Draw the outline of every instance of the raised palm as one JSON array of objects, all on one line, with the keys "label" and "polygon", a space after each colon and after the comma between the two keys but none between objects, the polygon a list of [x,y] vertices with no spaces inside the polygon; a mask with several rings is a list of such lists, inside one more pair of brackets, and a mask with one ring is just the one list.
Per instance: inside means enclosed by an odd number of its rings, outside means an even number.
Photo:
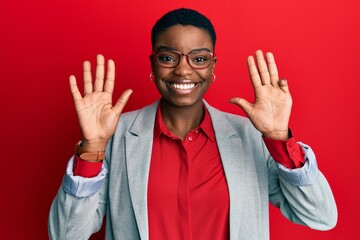
[{"label": "raised palm", "polygon": [[251,81],[254,89],[255,95],[254,103],[250,103],[244,99],[239,97],[233,98],[229,101],[241,107],[247,115],[255,127],[266,137],[284,140],[288,138],[288,125],[291,112],[292,100],[286,80],[280,80],[279,78],[277,69],[273,54],[267,52],[266,56],[267,64],[262,53],[259,49],[256,53],[256,59],[257,67],[254,59],[251,55],[247,60]]},{"label": "raised palm", "polygon": [[83,137],[82,146],[90,151],[100,151],[104,150],[109,139],[113,135],[117,125],[120,115],[132,92],[132,90],[125,90],[114,106],[112,104],[112,97],[115,80],[115,63],[111,60],[108,61],[108,68],[106,76],[106,80],[104,80],[105,74],[105,61],[103,55],[97,55],[97,62],[94,85],[92,81],[91,67],[90,62],[86,61],[83,64],[84,96],[82,97],[77,85],[75,76],[70,76],[70,88],[72,93],[77,114]]}]

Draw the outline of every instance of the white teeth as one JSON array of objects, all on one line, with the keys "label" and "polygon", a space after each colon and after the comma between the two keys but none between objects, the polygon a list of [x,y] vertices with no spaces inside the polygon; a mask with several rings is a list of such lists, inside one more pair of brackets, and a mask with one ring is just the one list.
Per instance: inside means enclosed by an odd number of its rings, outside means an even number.
[{"label": "white teeth", "polygon": [[174,84],[171,84],[174,88],[179,89],[190,89],[195,87],[195,84],[194,83],[190,84],[178,84],[172,83]]}]

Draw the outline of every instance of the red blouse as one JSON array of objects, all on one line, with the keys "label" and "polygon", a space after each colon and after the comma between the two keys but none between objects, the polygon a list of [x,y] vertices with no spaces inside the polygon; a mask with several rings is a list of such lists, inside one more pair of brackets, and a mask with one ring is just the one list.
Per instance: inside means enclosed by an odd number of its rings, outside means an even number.
[{"label": "red blouse", "polygon": [[166,127],[162,119],[159,107],[155,121],[153,146],[148,184],[148,212],[150,240],[159,239],[185,240],[196,239],[229,239],[229,195],[225,176],[215,138],[210,117],[207,111],[202,122],[199,127],[189,132],[184,141],[173,135]]}]

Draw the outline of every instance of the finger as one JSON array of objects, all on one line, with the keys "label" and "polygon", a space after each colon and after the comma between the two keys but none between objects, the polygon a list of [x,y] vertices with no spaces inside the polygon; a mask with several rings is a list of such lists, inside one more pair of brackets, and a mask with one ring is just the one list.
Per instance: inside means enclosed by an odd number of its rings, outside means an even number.
[{"label": "finger", "polygon": [[235,98],[230,99],[230,103],[236,104],[237,105],[241,108],[242,108],[245,113],[249,116],[253,107],[253,104],[249,103],[249,102],[242,98],[237,97]]},{"label": "finger", "polygon": [[261,50],[257,50],[255,54],[256,55],[256,59],[259,71],[261,77],[261,81],[263,85],[271,84],[270,83],[270,76],[266,61],[265,62],[264,56]]},{"label": "finger", "polygon": [[73,75],[72,74],[69,78],[70,89],[74,100],[74,102],[76,102],[82,99],[82,97],[77,85],[75,76]]},{"label": "finger", "polygon": [[247,59],[247,61],[248,69],[252,84],[254,88],[261,86],[261,79],[256,67],[254,59],[252,56],[249,56]]},{"label": "finger", "polygon": [[283,79],[278,82],[280,83],[278,83],[281,90],[287,93],[289,92],[289,89],[287,80]]},{"label": "finger", "polygon": [[104,57],[100,54],[98,54],[97,57],[97,62],[95,78],[94,89],[96,91],[102,91],[103,89],[104,78],[105,68],[105,62]]},{"label": "finger", "polygon": [[116,115],[119,115],[122,111],[131,95],[133,91],[130,89],[127,90],[123,92],[123,93],[120,97],[116,103],[113,107],[112,109],[116,112]]},{"label": "finger", "polygon": [[84,88],[84,95],[91,93],[93,90],[92,80],[91,69],[91,65],[89,61],[84,61],[83,66],[83,70]]},{"label": "finger", "polygon": [[269,51],[266,55],[267,61],[268,63],[268,67],[270,75],[270,79],[271,83],[273,86],[277,86],[278,84],[279,79],[278,72],[274,57],[272,53],[270,52]]},{"label": "finger", "polygon": [[109,93],[112,94],[113,92],[114,87],[115,83],[115,65],[114,61],[110,59],[108,62],[107,78],[105,83],[104,90],[104,91]]}]

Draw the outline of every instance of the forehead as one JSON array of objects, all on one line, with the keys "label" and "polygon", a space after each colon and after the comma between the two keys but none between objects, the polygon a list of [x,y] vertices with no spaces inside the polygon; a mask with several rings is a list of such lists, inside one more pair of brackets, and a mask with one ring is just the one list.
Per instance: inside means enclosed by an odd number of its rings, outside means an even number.
[{"label": "forehead", "polygon": [[207,48],[213,51],[213,47],[211,39],[209,33],[202,29],[194,26],[189,25],[183,26],[185,25],[175,25],[170,27],[158,35],[154,46],[154,50],[162,46],[170,47],[182,52],[189,52],[194,49],[201,48]]}]

